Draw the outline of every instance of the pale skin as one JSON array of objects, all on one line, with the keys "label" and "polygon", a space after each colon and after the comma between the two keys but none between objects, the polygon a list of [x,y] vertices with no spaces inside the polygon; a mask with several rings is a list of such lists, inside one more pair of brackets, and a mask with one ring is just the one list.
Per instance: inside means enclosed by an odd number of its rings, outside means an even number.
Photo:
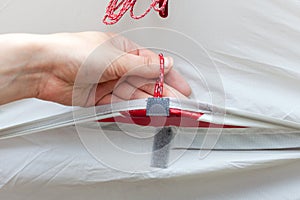
[{"label": "pale skin", "polygon": [[[26,34],[6,34],[0,35],[0,105],[26,98],[36,98],[55,102],[66,105],[83,106],[89,106],[107,104],[113,101],[118,101],[151,97],[154,90],[155,81],[159,75],[159,58],[157,54],[149,50],[140,47],[131,41],[123,37],[109,33],[95,32],[83,32],[79,33],[61,33],[44,35]],[[185,98],[189,96],[191,92],[189,85],[179,73],[173,69],[173,59],[169,57],[165,57],[165,79],[164,96],[168,96],[180,98]]]}]

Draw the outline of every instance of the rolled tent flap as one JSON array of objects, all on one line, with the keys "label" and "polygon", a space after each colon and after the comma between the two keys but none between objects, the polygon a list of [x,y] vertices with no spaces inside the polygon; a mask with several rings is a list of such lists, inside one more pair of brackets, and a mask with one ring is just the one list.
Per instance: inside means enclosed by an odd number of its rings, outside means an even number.
[{"label": "rolled tent flap", "polygon": [[[142,99],[138,100],[134,100],[88,108],[79,108],[73,111],[36,120],[1,129],[0,135],[0,139],[15,137],[58,128],[90,122],[94,122],[99,121],[101,125],[112,122],[129,124],[141,126],[161,127],[168,126],[186,128],[219,128],[232,129],[236,128],[240,129],[263,128],[272,130],[277,128],[284,129],[300,129],[299,124],[291,122],[287,123],[286,121],[263,116],[256,115],[248,113],[237,112],[233,110],[225,110],[219,107],[187,100],[170,99],[170,103],[169,108],[170,112],[170,116],[160,116],[152,117],[146,116],[146,108],[148,99]],[[135,129],[133,125],[131,129]]]}]

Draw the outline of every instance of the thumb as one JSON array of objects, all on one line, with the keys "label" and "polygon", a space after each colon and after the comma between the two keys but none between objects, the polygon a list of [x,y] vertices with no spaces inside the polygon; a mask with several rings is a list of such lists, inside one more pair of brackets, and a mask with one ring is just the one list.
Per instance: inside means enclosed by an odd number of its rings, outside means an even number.
[{"label": "thumb", "polygon": [[[113,63],[111,71],[113,71],[118,78],[119,78],[125,75],[138,76],[146,78],[156,78],[159,76],[160,72],[160,59],[158,55],[154,54],[152,55],[142,56],[128,53],[120,57],[117,61]],[[165,57],[164,60],[165,74],[166,74],[170,71],[173,66],[173,59],[170,57]]]}]

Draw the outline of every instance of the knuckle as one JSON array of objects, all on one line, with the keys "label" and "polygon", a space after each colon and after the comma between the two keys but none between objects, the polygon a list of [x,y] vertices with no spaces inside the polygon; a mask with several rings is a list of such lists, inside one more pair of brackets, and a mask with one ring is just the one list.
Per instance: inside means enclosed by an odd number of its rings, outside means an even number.
[{"label": "knuckle", "polygon": [[150,57],[144,57],[144,65],[148,67],[151,66],[152,62],[152,58]]}]

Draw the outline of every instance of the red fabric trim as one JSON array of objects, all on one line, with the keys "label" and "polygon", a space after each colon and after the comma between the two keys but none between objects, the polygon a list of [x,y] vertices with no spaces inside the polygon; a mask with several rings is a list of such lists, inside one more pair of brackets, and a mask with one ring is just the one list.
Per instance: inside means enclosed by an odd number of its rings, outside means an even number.
[{"label": "red fabric trim", "polygon": [[121,112],[124,117],[117,117],[100,120],[99,122],[117,122],[121,123],[134,124],[142,126],[146,126],[161,127],[168,126],[187,127],[191,127],[214,128],[244,128],[246,127],[229,125],[215,124],[209,123],[207,122],[197,121],[203,114],[204,113],[200,113],[182,110],[178,109],[170,108],[170,116],[166,117],[150,117],[146,116],[146,111],[145,109],[139,110],[133,110],[125,112]]}]

